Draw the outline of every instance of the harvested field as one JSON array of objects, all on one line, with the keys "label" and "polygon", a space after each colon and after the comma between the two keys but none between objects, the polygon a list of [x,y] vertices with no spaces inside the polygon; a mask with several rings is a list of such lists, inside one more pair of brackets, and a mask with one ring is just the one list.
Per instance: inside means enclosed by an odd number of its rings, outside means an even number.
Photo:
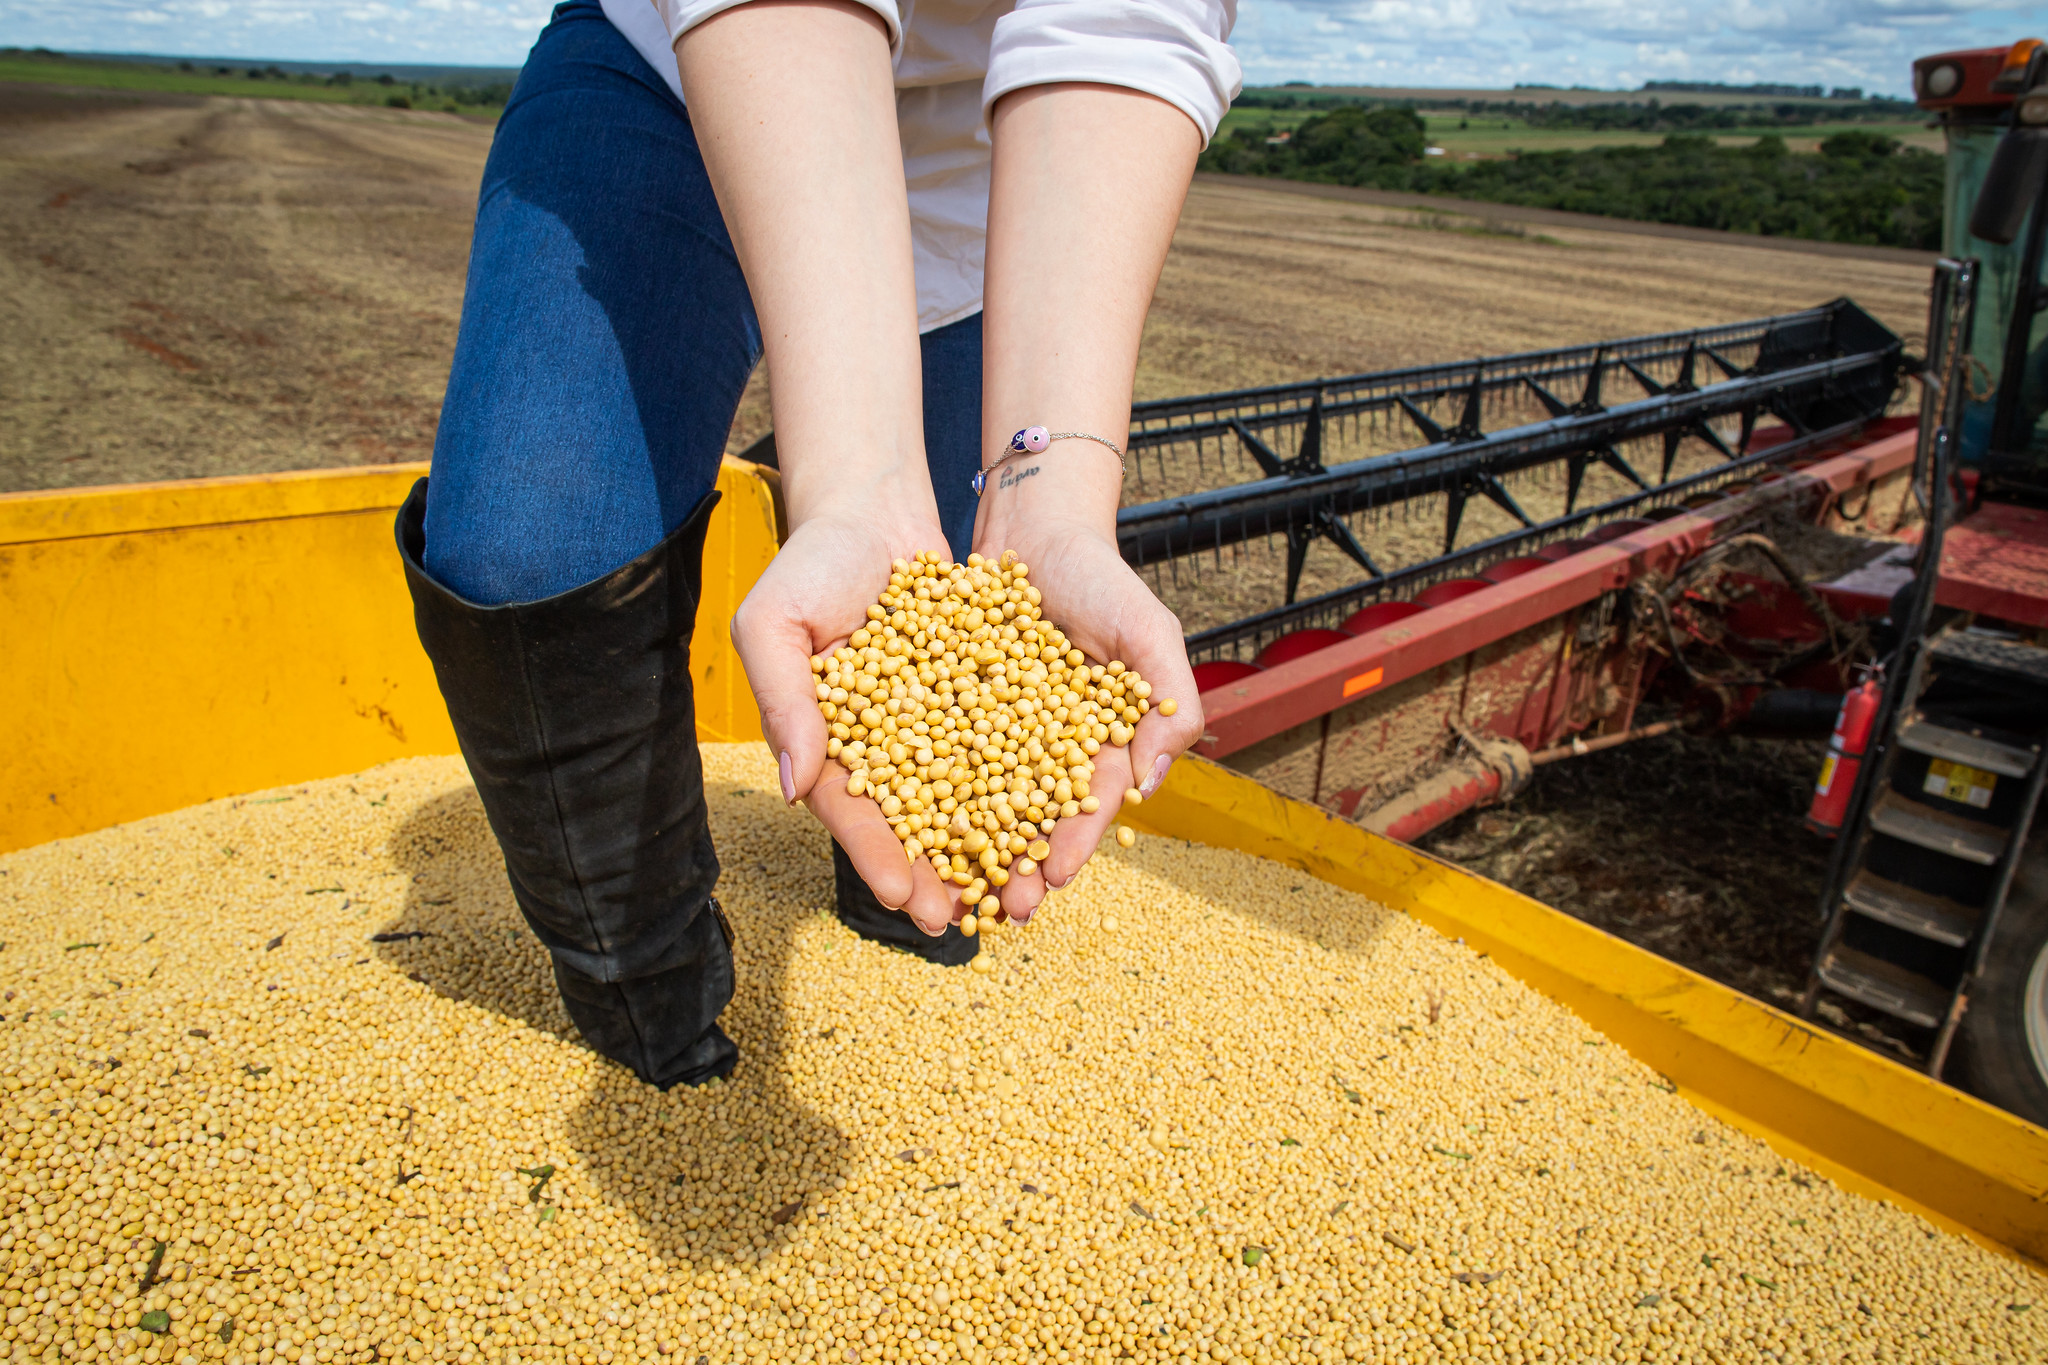
[{"label": "harvested field", "polygon": [[[165,97],[0,84],[0,359],[14,419],[0,435],[0,491],[427,459],[460,306],[474,191],[492,130],[450,115],[278,101]],[[1619,230],[1547,229],[1204,181],[1193,189],[1148,322],[1136,386],[1141,399],[1558,345],[1781,312],[1847,294],[1908,337],[1921,326],[1925,272],[1912,265],[1662,239]],[[1285,553],[1256,542],[1218,565],[1155,574],[1158,590],[1193,631],[1281,601]],[[1440,552],[1441,510],[1429,503],[1356,527],[1369,549],[1389,568]],[[1136,502],[1249,476],[1248,461],[1141,461],[1126,498]],[[1356,569],[1332,546],[1310,550],[1304,594],[1355,581]],[[765,373],[748,389],[729,447],[741,450],[768,428]],[[1382,429],[1332,447],[1332,460],[1414,443],[1411,433]],[[1542,475],[1515,485],[1534,514],[1561,503],[1561,476]],[[1481,501],[1466,514],[1465,541],[1509,529],[1507,514]],[[1588,475],[1587,497],[1614,496],[1626,485],[1599,467]],[[1689,441],[1681,471],[1707,458]]]},{"label": "harvested field", "polygon": [[[0,363],[13,420],[0,435],[0,491],[420,459],[429,453],[459,308],[474,194],[492,129],[451,115],[275,101],[158,96],[0,84]],[[1921,327],[1925,272],[1903,265],[1640,237],[1623,230],[1518,232],[1511,226],[1206,182],[1193,189],[1146,331],[1137,394],[1154,397],[1578,342],[1785,311],[1847,293],[1904,335]],[[734,449],[766,430],[766,404],[757,382],[734,428]],[[1134,479],[1132,499],[1157,495]]]},{"label": "harvested field", "polygon": [[[491,129],[447,115],[275,101],[171,98],[0,85],[0,276],[7,284],[0,352],[15,418],[0,435],[0,490],[426,459],[457,321],[474,190]],[[1581,229],[1523,230],[1512,224],[1203,181],[1193,190],[1148,323],[1137,382],[1139,397],[1165,396],[1570,343],[1769,314],[1849,294],[1903,335],[1920,327],[1925,272],[1907,265]],[[1155,570],[1149,577],[1192,631],[1281,602],[1285,549],[1254,542],[1217,562]],[[1432,499],[1354,527],[1383,567],[1396,567],[1441,552],[1441,507]],[[1135,502],[1249,477],[1249,461],[1140,460],[1126,499]],[[1356,580],[1357,569],[1331,545],[1311,549],[1301,591],[1310,595]],[[743,449],[769,427],[765,373],[747,390],[729,448]],[[1414,444],[1412,432],[1382,428],[1333,442],[1331,460]],[[1562,508],[1562,472],[1516,480],[1514,492],[1535,515]],[[1507,514],[1482,500],[1467,509],[1465,542],[1510,529]],[[1616,496],[1627,487],[1616,473],[1595,467],[1585,496]],[[1681,451],[1680,473],[1709,462],[1696,440]]]},{"label": "harvested field", "polygon": [[1273,863],[1156,839],[1105,857],[1031,926],[983,939],[995,973],[951,972],[855,939],[833,921],[823,831],[771,796],[775,768],[759,745],[706,747],[706,778],[738,949],[738,993],[725,1021],[743,1050],[731,1083],[660,1095],[575,1044],[460,762],[428,759],[206,806],[10,855],[0,863],[1,1106],[11,1187],[0,1210],[6,1345],[15,1359],[688,1361],[1881,1359],[2031,1361],[2045,1351],[2040,1273],[1805,1172],[1670,1095],[1658,1077],[1486,961],[1405,918]]},{"label": "harvested field", "polygon": [[0,85],[0,369],[10,418],[0,431],[0,491],[421,460],[429,455],[459,309],[475,186],[491,130],[454,116],[282,101],[202,99]]},{"label": "harvested field", "polygon": [[1447,229],[1443,215],[1327,200],[1276,190],[1203,182],[1193,188],[1149,321],[1138,376],[1139,397],[1150,398],[1563,345],[1766,315],[1849,295],[1895,331],[1913,338],[1924,329],[1926,271],[1908,264],[1833,259],[1743,245],[1717,246],[1611,231],[1544,229],[1554,242],[1482,220]]}]

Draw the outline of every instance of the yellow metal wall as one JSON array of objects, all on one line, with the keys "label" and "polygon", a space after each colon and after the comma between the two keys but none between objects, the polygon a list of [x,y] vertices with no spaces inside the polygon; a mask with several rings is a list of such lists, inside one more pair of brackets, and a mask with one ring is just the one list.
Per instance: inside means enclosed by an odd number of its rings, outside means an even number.
[{"label": "yellow metal wall", "polygon": [[[418,644],[392,529],[396,510],[425,465],[387,467],[0,496],[0,852],[99,828],[221,796],[364,768],[402,756],[453,752],[456,744],[428,662]],[[759,738],[757,716],[725,624],[778,545],[774,472],[728,458],[718,480],[723,495],[707,536],[704,595],[692,648],[700,735],[713,741]]]}]

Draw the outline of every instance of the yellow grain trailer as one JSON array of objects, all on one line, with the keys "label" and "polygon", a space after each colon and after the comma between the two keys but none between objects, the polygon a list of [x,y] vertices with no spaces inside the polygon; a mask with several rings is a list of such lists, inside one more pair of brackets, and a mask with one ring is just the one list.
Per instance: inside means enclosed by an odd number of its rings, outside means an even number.
[{"label": "yellow grain trailer", "polygon": [[[414,630],[390,525],[420,466],[392,467],[7,495],[0,507],[0,853],[234,794],[357,771],[401,757],[453,753],[454,737]],[[1999,1248],[2048,1262],[2048,1132],[1491,882],[1204,761],[1186,760],[1160,794],[1127,817],[1141,829],[1266,857],[1377,900],[1463,941],[1578,1014],[1670,1080],[1690,1101],[1855,1190],[1890,1200]],[[778,503],[774,472],[727,459],[710,536],[693,663],[702,739],[758,739],[757,720],[724,624],[778,544]]]}]

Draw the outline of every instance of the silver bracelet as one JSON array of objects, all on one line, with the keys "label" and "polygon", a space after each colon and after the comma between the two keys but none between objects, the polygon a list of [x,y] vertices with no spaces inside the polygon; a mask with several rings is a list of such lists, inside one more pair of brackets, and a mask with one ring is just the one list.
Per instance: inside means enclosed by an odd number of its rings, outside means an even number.
[{"label": "silver bracelet", "polygon": [[1024,453],[1043,453],[1052,441],[1063,439],[1083,439],[1095,442],[1109,449],[1118,459],[1121,477],[1128,474],[1123,449],[1107,439],[1090,433],[1074,431],[1051,432],[1040,425],[1019,430],[1012,438],[1006,451],[997,461],[980,469],[971,481],[973,489],[978,496],[984,492],[988,475],[1009,461]]}]

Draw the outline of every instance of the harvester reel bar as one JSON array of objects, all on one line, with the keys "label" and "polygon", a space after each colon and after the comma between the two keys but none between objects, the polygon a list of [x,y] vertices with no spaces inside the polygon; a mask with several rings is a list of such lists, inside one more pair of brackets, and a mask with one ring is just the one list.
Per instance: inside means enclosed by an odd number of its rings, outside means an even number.
[{"label": "harvester reel bar", "polygon": [[1446,523],[1445,554],[1454,550],[1465,504],[1474,493],[1483,494],[1527,528],[1537,525],[1527,514],[1498,479],[1487,473],[1467,473],[1445,489],[1448,501]]},{"label": "harvester reel bar", "polygon": [[1759,468],[1781,463],[1857,434],[1867,419],[1856,418],[1733,460],[1698,473],[1579,510],[1537,525],[1497,536],[1437,558],[1378,575],[1369,580],[1260,613],[1186,637],[1191,662],[1251,658],[1265,643],[1307,627],[1332,628],[1366,605],[1411,595],[1442,580],[1471,576],[1504,559],[1530,554],[1547,544],[1577,536],[1588,526],[1620,516],[1654,516],[1660,510],[1678,510],[1689,495],[1739,480]]},{"label": "harvester reel bar", "polygon": [[1703,351],[1723,372],[1724,377],[1733,378],[1743,373],[1743,369],[1728,359],[1717,349],[1712,346],[1702,346]]},{"label": "harvester reel bar", "polygon": [[[1321,513],[1342,518],[1378,505],[1441,493],[1450,495],[1453,510],[1462,506],[1458,493],[1482,492],[1501,502],[1503,478],[1587,452],[1643,484],[1617,452],[1626,443],[1740,413],[1744,428],[1743,455],[1759,410],[1786,416],[1808,409],[1835,414],[1832,423],[1796,422],[1796,434],[1880,416],[1891,391],[1900,347],[1895,337],[1888,348],[1732,379],[1688,393],[1645,398],[1588,415],[1571,414],[1461,441],[1455,428],[1414,449],[1129,507],[1118,513],[1119,546],[1126,561],[1139,568],[1162,559],[1208,551],[1309,524]],[[1859,405],[1839,401],[1851,393],[1869,400]],[[1256,424],[1250,419],[1235,419],[1249,432]],[[1513,515],[1512,498],[1501,503]]]},{"label": "harvester reel bar", "polygon": [[1846,299],[1812,309],[1720,326],[1641,336],[1608,342],[1152,401],[1134,405],[1128,445],[1132,451],[1186,446],[1200,451],[1212,440],[1224,448],[1233,443],[1232,419],[1279,447],[1271,434],[1283,427],[1302,432],[1319,415],[1355,431],[1406,414],[1400,397],[1425,414],[1440,401],[1459,401],[1465,404],[1464,425],[1477,429],[1480,406],[1472,401],[1475,388],[1481,401],[1499,403],[1527,384],[1556,416],[1557,392],[1580,388],[1583,394],[1568,410],[1597,411],[1603,374],[1609,364],[1622,362],[1650,376],[1669,367],[1677,369],[1677,388],[1688,385],[1693,357],[1705,353],[1730,379],[1750,372],[1729,354],[1751,350],[1764,370],[1873,348],[1849,343],[1883,327]]},{"label": "harvester reel bar", "polygon": [[1660,395],[1670,391],[1670,387],[1661,383],[1653,378],[1634,363],[1624,358],[1621,362],[1624,367],[1648,395]]},{"label": "harvester reel bar", "polygon": [[1578,415],[1591,415],[1606,411],[1602,401],[1602,391],[1608,358],[1607,348],[1603,346],[1596,354],[1587,376],[1584,390],[1580,399],[1570,409],[1571,413]]},{"label": "harvester reel bar", "polygon": [[1525,375],[1523,381],[1539,400],[1552,417],[1561,417],[1571,411],[1570,407],[1549,390],[1535,376]]}]

